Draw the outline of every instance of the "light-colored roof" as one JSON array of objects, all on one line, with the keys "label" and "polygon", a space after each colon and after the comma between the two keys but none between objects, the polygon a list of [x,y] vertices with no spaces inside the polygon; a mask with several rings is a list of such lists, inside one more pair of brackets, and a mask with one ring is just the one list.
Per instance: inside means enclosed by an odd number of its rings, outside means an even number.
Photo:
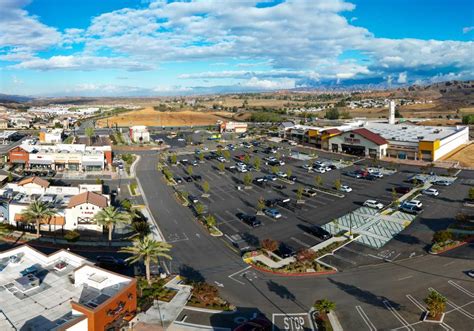
[{"label": "light-colored roof", "polygon": [[49,185],[50,185],[48,181],[43,179],[39,177],[33,176],[35,177],[29,177],[21,180],[18,184],[19,186],[23,186],[30,183],[33,183],[45,188],[49,187]]},{"label": "light-colored roof", "polygon": [[70,199],[68,206],[68,208],[70,208],[87,203],[88,203],[92,204],[101,208],[103,208],[107,207],[107,199],[105,196],[92,192],[88,191],[74,196]]}]

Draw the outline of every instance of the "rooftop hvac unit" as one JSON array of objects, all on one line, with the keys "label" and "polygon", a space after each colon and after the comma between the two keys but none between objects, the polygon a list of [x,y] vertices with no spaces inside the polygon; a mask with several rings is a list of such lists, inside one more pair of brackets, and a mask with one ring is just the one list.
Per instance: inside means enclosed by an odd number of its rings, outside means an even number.
[{"label": "rooftop hvac unit", "polygon": [[424,139],[424,136],[417,136],[417,139],[420,140]]}]

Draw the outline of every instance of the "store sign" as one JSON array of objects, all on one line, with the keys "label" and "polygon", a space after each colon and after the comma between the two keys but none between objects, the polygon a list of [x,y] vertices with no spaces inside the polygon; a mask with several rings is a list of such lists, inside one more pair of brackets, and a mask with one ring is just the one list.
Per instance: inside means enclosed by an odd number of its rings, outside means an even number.
[{"label": "store sign", "polygon": [[348,137],[344,137],[344,141],[347,143],[352,144],[359,144],[361,143],[360,139],[352,138]]}]

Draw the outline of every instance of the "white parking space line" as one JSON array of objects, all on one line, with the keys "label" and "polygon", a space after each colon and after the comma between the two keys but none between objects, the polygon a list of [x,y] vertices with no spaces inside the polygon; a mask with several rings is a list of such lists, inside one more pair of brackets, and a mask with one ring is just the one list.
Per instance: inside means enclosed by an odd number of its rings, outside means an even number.
[{"label": "white parking space line", "polygon": [[361,306],[357,306],[355,307],[362,319],[368,327],[369,330],[372,331],[377,331],[377,329],[364,311]]},{"label": "white parking space line", "polygon": [[454,331],[456,330],[445,323],[444,322],[439,325],[445,329],[445,330],[450,331]]},{"label": "white parking space line", "polygon": [[407,330],[413,331],[415,330],[400,314],[390,303],[388,300],[384,300],[383,303],[385,306],[396,318],[403,326],[404,329],[409,329]]},{"label": "white parking space line", "polygon": [[404,277],[397,279],[400,281],[408,279],[414,277],[411,275],[409,276]]},{"label": "white parking space line", "polygon": [[[459,312],[472,320],[474,319],[474,315],[470,313],[460,306],[449,300],[446,300],[447,304],[448,304],[454,308],[453,311],[459,311]],[[431,291],[434,291],[442,295],[440,292],[430,287],[431,288],[427,288]]]},{"label": "white parking space line", "polygon": [[245,285],[245,283],[235,279],[232,277],[246,271],[247,270],[251,268],[251,266],[249,266],[236,272],[230,275],[228,275],[228,279],[229,278],[243,285]]},{"label": "white parking space line", "polygon": [[427,311],[426,310],[422,303],[421,303],[418,301],[412,296],[408,294],[405,296],[418,308],[423,312]]},{"label": "white parking space line", "polygon": [[218,220],[222,221],[217,225],[222,224],[224,224],[232,229],[233,231],[238,232],[239,232],[239,230],[231,224],[229,224],[235,220],[230,221],[226,221],[224,218],[217,214],[215,214],[215,216]]},{"label": "white parking space line", "polygon": [[290,239],[303,246],[307,248],[311,247],[312,246],[296,238],[292,237],[290,237]]},{"label": "white parking space line", "polygon": [[474,293],[468,290],[457,283],[451,280],[449,280],[448,283],[454,287],[461,291],[467,295],[472,298],[474,298]]}]

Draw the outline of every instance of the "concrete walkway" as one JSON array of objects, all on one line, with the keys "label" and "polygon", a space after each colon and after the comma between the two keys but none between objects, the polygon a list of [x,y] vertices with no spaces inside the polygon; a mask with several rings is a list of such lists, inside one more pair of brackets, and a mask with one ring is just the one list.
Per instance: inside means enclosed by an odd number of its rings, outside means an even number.
[{"label": "concrete walkway", "polygon": [[139,323],[147,325],[157,325],[165,328],[175,321],[175,320],[182,311],[191,295],[192,286],[182,284],[179,276],[176,276],[164,286],[177,292],[173,299],[169,302],[155,300],[153,306],[145,312],[139,313],[133,321],[134,324]]}]

